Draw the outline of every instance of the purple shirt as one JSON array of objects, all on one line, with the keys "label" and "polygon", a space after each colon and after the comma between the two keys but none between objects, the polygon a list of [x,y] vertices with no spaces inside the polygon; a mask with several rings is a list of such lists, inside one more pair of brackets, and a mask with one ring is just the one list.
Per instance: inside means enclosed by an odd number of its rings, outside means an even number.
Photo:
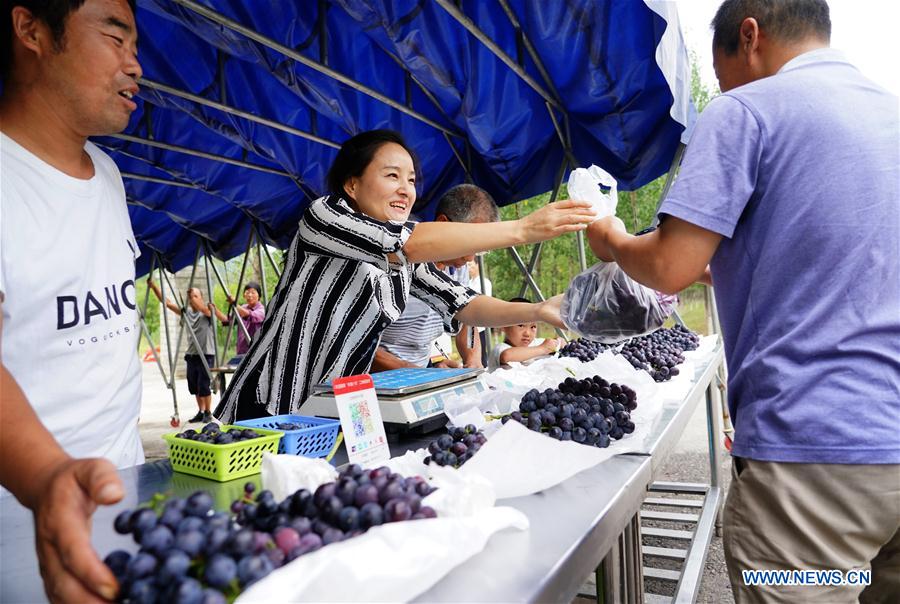
[{"label": "purple shirt", "polygon": [[732,90],[712,101],[697,121],[678,179],[659,211],[723,235],[711,265],[729,369],[729,404],[736,431],[733,454],[766,461],[865,464],[900,463],[900,133],[897,98],[870,81],[833,49],[819,49],[794,58],[775,75]]},{"label": "purple shirt", "polygon": [[[240,306],[251,313],[245,319],[238,316],[244,324],[251,339],[252,339],[260,328],[265,318],[265,308],[262,303],[258,303],[251,309],[247,303]],[[244,335],[243,330],[238,327],[237,332],[236,354],[245,354],[249,349],[250,343]]]}]

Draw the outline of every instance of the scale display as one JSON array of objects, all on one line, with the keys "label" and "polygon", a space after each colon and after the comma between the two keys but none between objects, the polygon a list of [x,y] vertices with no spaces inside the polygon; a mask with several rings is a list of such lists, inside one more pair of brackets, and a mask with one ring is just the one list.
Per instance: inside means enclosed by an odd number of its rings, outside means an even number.
[{"label": "scale display", "polygon": [[[385,423],[411,426],[441,416],[448,397],[465,396],[475,396],[487,388],[477,377],[483,370],[479,369],[403,368],[371,374],[374,384],[382,416]],[[333,393],[329,384],[320,384],[314,388],[314,392],[301,408],[302,414],[326,417],[337,417],[337,412]]]},{"label": "scale display", "polygon": [[[371,374],[376,394],[391,396],[414,393],[432,389],[441,386],[460,382],[468,380],[483,372],[483,369],[467,368],[401,368]],[[329,392],[333,389],[329,383],[315,385],[314,392]]]}]

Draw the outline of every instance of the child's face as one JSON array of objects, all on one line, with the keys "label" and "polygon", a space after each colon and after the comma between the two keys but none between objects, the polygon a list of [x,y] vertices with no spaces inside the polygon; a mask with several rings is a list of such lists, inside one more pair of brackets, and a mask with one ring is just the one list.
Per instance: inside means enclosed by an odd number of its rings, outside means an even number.
[{"label": "child's face", "polygon": [[533,342],[536,336],[537,328],[537,323],[526,323],[505,327],[503,329],[507,342],[514,347],[527,347]]}]

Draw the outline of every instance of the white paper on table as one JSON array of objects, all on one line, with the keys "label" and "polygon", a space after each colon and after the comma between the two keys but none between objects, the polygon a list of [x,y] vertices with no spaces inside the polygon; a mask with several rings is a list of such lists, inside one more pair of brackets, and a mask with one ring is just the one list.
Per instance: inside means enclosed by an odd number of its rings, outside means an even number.
[{"label": "white paper on table", "polygon": [[236,602],[265,602],[280,601],[303,602],[339,601],[408,601],[430,588],[454,568],[483,549],[491,535],[506,528],[525,530],[530,526],[527,517],[515,508],[494,507],[495,499],[492,486],[485,478],[477,475],[467,476],[448,468],[435,468],[433,484],[439,488],[422,501],[438,511],[438,518],[385,524],[371,529],[364,534],[305,555],[277,570],[241,594]]},{"label": "white paper on table", "polygon": [[293,455],[264,453],[262,464],[262,483],[266,489],[271,490],[277,502],[303,488],[314,492],[321,484],[337,480],[337,472],[334,467],[322,459],[316,459]]},{"label": "white paper on table", "polygon": [[685,351],[683,356],[687,359],[697,362],[705,360],[708,357],[712,355],[719,341],[719,334],[712,334],[707,336],[701,336],[699,341],[698,348],[692,351]]},{"label": "white paper on table", "polygon": [[563,442],[529,430],[517,422],[509,421],[470,459],[457,471],[463,474],[479,474],[484,477],[493,485],[497,499],[522,496],[545,490],[566,480],[570,477],[615,455],[619,452],[611,448],[603,449],[569,441]]}]

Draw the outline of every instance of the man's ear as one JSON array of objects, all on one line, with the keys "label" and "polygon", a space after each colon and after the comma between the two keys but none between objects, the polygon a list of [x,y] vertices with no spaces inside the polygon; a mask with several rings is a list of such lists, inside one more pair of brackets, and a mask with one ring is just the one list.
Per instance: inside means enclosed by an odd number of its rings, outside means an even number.
[{"label": "man's ear", "polygon": [[759,50],[760,35],[760,31],[758,23],[754,17],[748,17],[741,23],[739,31],[739,51],[743,53],[748,61]]},{"label": "man's ear", "polygon": [[52,37],[48,27],[34,16],[31,11],[22,6],[15,6],[10,14],[13,37],[19,40],[25,48],[33,52],[39,57],[46,51],[52,48]]},{"label": "man's ear", "polygon": [[437,214],[435,218],[435,222],[450,222],[450,220],[446,215],[441,213],[442,214]]}]

